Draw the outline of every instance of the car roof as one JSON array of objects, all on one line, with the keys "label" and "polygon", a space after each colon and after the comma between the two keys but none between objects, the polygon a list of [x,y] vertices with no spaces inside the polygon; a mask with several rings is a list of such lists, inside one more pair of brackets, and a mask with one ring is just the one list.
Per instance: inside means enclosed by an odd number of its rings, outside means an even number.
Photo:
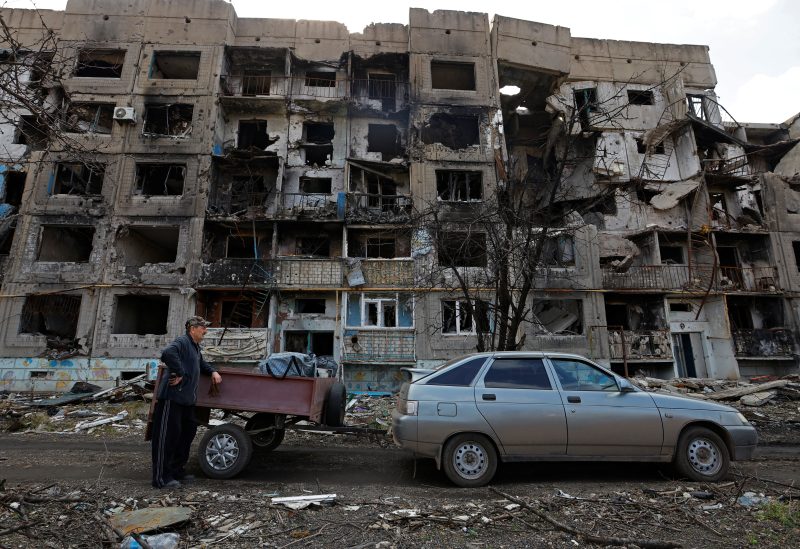
[{"label": "car roof", "polygon": [[545,357],[558,358],[564,358],[584,360],[592,360],[584,356],[570,353],[534,351],[489,351],[491,352],[472,353],[463,357],[464,359],[480,357],[498,357],[541,358]]}]

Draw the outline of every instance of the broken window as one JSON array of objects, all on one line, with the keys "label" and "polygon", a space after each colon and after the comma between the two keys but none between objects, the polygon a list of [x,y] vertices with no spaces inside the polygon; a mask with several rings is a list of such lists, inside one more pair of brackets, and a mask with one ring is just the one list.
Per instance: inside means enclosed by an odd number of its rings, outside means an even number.
[{"label": "broken window", "polygon": [[400,142],[400,134],[397,128],[394,124],[368,124],[368,143],[367,152],[380,152],[382,161],[388,161],[403,154]]},{"label": "broken window", "polygon": [[20,116],[14,141],[14,143],[28,145],[32,151],[43,150],[47,146],[48,136],[45,124],[40,123],[38,117],[31,115]]},{"label": "broken window", "polygon": [[481,233],[451,232],[445,232],[440,235],[438,254],[439,264],[451,267],[485,267],[487,263],[486,240],[486,235]]},{"label": "broken window", "polygon": [[196,80],[198,75],[201,57],[200,51],[155,51],[153,55],[149,78],[154,79],[175,79]]},{"label": "broken window", "polygon": [[320,356],[333,356],[334,338],[334,332],[286,331],[285,331],[285,340],[284,351],[289,352],[311,353]]},{"label": "broken window", "polygon": [[254,314],[254,301],[246,299],[239,299],[237,300],[225,300],[222,302],[221,315],[221,321],[224,326],[236,328],[253,328],[254,324],[253,320]]},{"label": "broken window", "polygon": [[649,300],[642,296],[638,298],[627,298],[610,296],[606,298],[605,312],[608,329],[639,330],[658,330],[666,327],[666,322],[663,299],[654,298]]},{"label": "broken window", "polygon": [[95,227],[85,226],[43,225],[41,229],[41,233],[36,260],[44,262],[68,262],[83,263],[89,261],[93,247],[93,240],[95,232]]},{"label": "broken window", "polygon": [[575,107],[578,112],[578,117],[583,131],[588,131],[590,127],[590,114],[598,109],[596,88],[592,87],[593,88],[587,88],[574,90]]},{"label": "broken window", "polygon": [[702,120],[706,120],[706,117],[704,107],[704,102],[705,96],[696,94],[687,94],[687,101],[689,113]]},{"label": "broken window", "polygon": [[442,300],[442,333],[446,334],[467,335],[465,334],[485,333],[489,331],[489,303],[481,300],[468,300]]},{"label": "broken window", "polygon": [[256,248],[257,242],[255,236],[232,235],[227,238],[226,258],[256,258]]},{"label": "broken window", "polygon": [[799,272],[800,272],[800,241],[793,241],[792,246],[794,254],[796,267]]},{"label": "broken window", "polygon": [[147,264],[174,263],[177,257],[180,228],[176,226],[123,226],[117,232],[117,245],[122,260],[126,266],[139,267]]},{"label": "broken window", "polygon": [[267,120],[239,120],[237,148],[247,150],[245,149],[255,148],[261,150],[265,150],[270,144],[267,132]]},{"label": "broken window", "polygon": [[574,238],[570,235],[556,235],[558,236],[547,237],[542,254],[542,263],[545,265],[558,267],[575,266]]},{"label": "broken window", "polygon": [[305,74],[305,85],[309,87],[336,87],[336,72],[332,71],[307,71]]},{"label": "broken window", "polygon": [[333,154],[333,147],[332,142],[335,134],[334,123],[305,122],[303,126],[303,145],[305,164],[310,165],[323,166],[331,161]]},{"label": "broken window", "polygon": [[563,300],[551,299],[533,299],[531,310],[534,332],[541,334],[579,335],[583,333],[583,320],[582,301],[567,299]]},{"label": "broken window", "polygon": [[52,295],[31,295],[26,297],[20,317],[19,334],[37,334],[68,339],[74,339],[76,335],[82,296],[54,294]]},{"label": "broken window", "polygon": [[472,91],[476,89],[475,68],[475,63],[461,62],[439,61],[431,60],[431,80],[433,89],[443,89]]},{"label": "broken window", "polygon": [[[640,154],[647,154],[647,146],[642,138],[636,138],[637,152]],[[653,146],[652,154],[665,154],[665,146],[663,140],[661,142]]]},{"label": "broken window", "polygon": [[681,246],[674,246],[660,244],[659,248],[661,259],[661,264],[685,264],[684,253],[684,248]]},{"label": "broken window", "polygon": [[301,177],[299,181],[300,191],[305,194],[330,194],[332,189],[332,178],[305,177]]},{"label": "broken window", "polygon": [[362,326],[388,328],[397,326],[398,322],[397,313],[398,315],[397,297],[371,297],[362,299],[362,304],[364,308],[362,316]]},{"label": "broken window", "polygon": [[50,194],[55,195],[77,195],[81,196],[96,195],[101,194],[103,181],[105,174],[105,165],[101,164],[67,163],[60,163],[56,165],[55,176]]},{"label": "broken window", "polygon": [[66,130],[75,133],[92,133],[109,134],[112,132],[113,118],[115,105],[107,103],[71,103],[66,112]]},{"label": "broken window", "polygon": [[302,236],[304,237],[297,237],[295,255],[318,257],[330,257],[330,239],[327,237],[320,237]]},{"label": "broken window", "polygon": [[712,221],[718,222],[727,225],[729,224],[729,217],[724,192],[709,192],[709,200],[711,204],[711,211]]},{"label": "broken window", "polygon": [[650,90],[634,90],[628,89],[627,91],[628,103],[631,105],[654,105],[654,93]]},{"label": "broken window", "polygon": [[392,258],[396,257],[396,239],[391,237],[370,237],[366,239],[363,248],[363,255],[359,254],[359,257],[372,258]]},{"label": "broken window", "polygon": [[13,206],[18,209],[21,207],[24,191],[27,175],[25,172],[15,171],[7,171],[5,174],[5,190],[4,203]]},{"label": "broken window", "polygon": [[145,110],[143,129],[143,134],[154,136],[187,137],[191,135],[192,127],[193,105],[187,104],[162,104],[160,105],[146,105]]},{"label": "broken window", "polygon": [[79,77],[104,78],[115,78],[117,79],[121,77],[126,51],[124,50],[96,50],[91,49],[79,51],[74,76]]},{"label": "broken window", "polygon": [[482,172],[478,171],[444,170],[436,170],[437,195],[439,200],[446,201],[463,202],[482,201]]},{"label": "broken window", "polygon": [[116,296],[115,313],[112,334],[159,335],[167,335],[167,325],[170,297],[166,295],[140,295],[131,294]]},{"label": "broken window", "polygon": [[148,196],[175,196],[183,194],[183,190],[186,172],[186,166],[179,164],[140,164],[136,163],[136,194]]},{"label": "broken window", "polygon": [[692,312],[693,308],[691,303],[683,302],[669,302],[669,308],[670,312]]},{"label": "broken window", "polygon": [[324,314],[326,311],[326,300],[322,298],[297,298],[295,301],[295,312],[298,314]]},{"label": "broken window", "polygon": [[451,149],[463,149],[475,145],[480,145],[479,126],[479,116],[456,116],[444,113],[434,113],[422,128],[421,137],[425,144],[439,143]]}]

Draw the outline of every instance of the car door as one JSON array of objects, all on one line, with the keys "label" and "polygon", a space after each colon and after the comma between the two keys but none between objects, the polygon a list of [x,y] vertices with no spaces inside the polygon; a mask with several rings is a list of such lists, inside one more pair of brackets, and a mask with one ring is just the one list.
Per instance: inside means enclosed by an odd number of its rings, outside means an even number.
[{"label": "car door", "polygon": [[542,358],[508,357],[496,357],[475,386],[475,398],[478,409],[495,432],[503,447],[508,457],[565,456],[567,444],[567,427],[564,406]]},{"label": "car door", "polygon": [[615,376],[592,364],[578,359],[550,357],[550,362],[559,384],[566,413],[568,431],[567,456],[627,457],[657,456],[660,452],[663,442],[663,428],[660,414],[651,396],[645,392],[620,392]]}]

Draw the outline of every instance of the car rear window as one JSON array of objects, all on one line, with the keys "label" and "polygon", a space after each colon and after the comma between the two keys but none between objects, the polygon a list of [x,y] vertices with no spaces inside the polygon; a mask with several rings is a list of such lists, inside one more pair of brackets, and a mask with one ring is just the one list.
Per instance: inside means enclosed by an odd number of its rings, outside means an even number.
[{"label": "car rear window", "polygon": [[486,361],[486,357],[480,357],[469,360],[442,373],[437,375],[426,382],[427,385],[469,386],[473,381],[482,366]]},{"label": "car rear window", "polygon": [[523,358],[498,358],[492,364],[484,379],[484,385],[488,388],[513,388],[528,389],[551,390],[552,386],[548,377],[544,364],[541,359]]}]

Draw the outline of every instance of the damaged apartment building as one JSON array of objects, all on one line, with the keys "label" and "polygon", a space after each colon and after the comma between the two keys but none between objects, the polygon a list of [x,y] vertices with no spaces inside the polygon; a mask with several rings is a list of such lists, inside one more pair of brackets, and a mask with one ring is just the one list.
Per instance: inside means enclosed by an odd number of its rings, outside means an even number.
[{"label": "damaged apartment building", "polygon": [[[350,391],[394,391],[400,385],[402,366],[431,366],[474,350],[483,315],[450,285],[422,280],[452,247],[460,249],[463,272],[486,267],[487,236],[471,231],[471,215],[513,176],[535,185],[553,150],[571,143],[552,208],[576,208],[565,228],[548,244],[530,301],[521,349],[582,353],[623,373],[724,378],[797,372],[800,261],[800,123],[740,124],[717,102],[707,47],[576,38],[565,28],[487,14],[410,9],[409,25],[376,23],[355,34],[337,22],[238,18],[232,6],[220,0],[155,1],[70,0],[64,11],[0,10],[8,30],[0,59],[0,141],[0,265],[1,269],[0,390],[67,391],[76,380],[109,385],[155,366],[161,349],[182,331],[185,318],[198,313],[213,322],[205,342],[206,357],[219,365],[249,367],[271,352],[294,351],[331,357],[341,364]],[[433,237],[414,223],[419,211],[434,208],[446,222],[446,234]],[[20,103],[8,89],[35,91],[36,101]]]}]

